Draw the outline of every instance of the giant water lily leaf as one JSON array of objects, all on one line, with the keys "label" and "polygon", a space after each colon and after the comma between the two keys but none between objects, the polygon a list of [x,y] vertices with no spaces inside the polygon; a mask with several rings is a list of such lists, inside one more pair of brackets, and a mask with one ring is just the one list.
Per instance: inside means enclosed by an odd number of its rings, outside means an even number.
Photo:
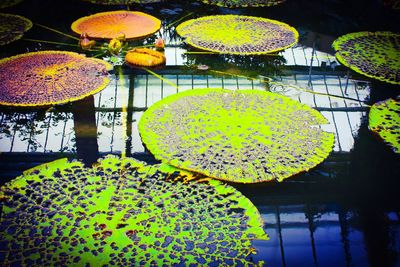
[{"label": "giant water lily leaf", "polygon": [[369,127],[372,131],[377,133],[384,141],[386,143],[390,145],[396,153],[400,153],[400,100],[389,99],[387,100],[376,103],[371,107],[369,115]]},{"label": "giant water lily leaf", "polygon": [[217,15],[203,17],[186,21],[177,26],[176,30],[178,34],[184,38],[187,43],[197,48],[221,53],[246,55],[253,54],[266,54],[283,50],[296,44],[298,40],[298,32],[292,27],[282,22],[265,18],[239,15]]},{"label": "giant water lily leaf", "polygon": [[24,17],[17,15],[10,14],[0,13],[0,46],[8,44],[21,38],[25,32],[29,30],[32,26],[32,22],[28,19]]},{"label": "giant water lily leaf", "polygon": [[72,162],[62,159],[27,171],[21,176],[2,187],[0,197],[3,201],[0,228],[0,260],[3,265],[62,266],[101,266],[105,264],[123,266],[151,266],[228,265],[253,265],[251,257],[251,239],[267,239],[260,215],[254,205],[239,192],[232,187],[213,180],[200,183],[183,183],[182,179],[191,178],[191,174],[166,165],[151,166],[133,159],[108,156],[92,168],[85,168],[80,162]]},{"label": "giant water lily leaf", "polygon": [[209,4],[211,4],[226,7],[257,7],[274,6],[282,3],[286,1],[284,0],[202,0],[202,2]]},{"label": "giant water lily leaf", "polygon": [[161,26],[161,21],[155,17],[145,13],[137,11],[127,11],[122,10],[118,11],[114,11],[102,12],[81,18],[73,22],[71,26],[73,31],[79,34],[85,33],[90,37],[94,38],[111,39],[120,37],[123,33],[126,39],[136,39],[148,36],[158,31]]},{"label": "giant water lily leaf", "polygon": [[341,63],[355,71],[369,77],[394,84],[400,84],[400,34],[389,32],[357,32],[344,35],[335,40],[332,47],[336,50],[336,56]]},{"label": "giant water lily leaf", "polygon": [[219,89],[198,89],[175,94],[156,103],[144,113],[139,123],[139,130],[143,142],[149,150],[158,159],[180,168],[195,171],[214,178],[236,182],[249,183],[283,179],[316,166],[327,157],[333,148],[334,138],[333,134],[325,132],[316,126],[327,123],[326,119],[318,112],[307,106],[280,95],[256,90],[246,90],[234,91]]},{"label": "giant water lily leaf", "polygon": [[81,99],[85,97],[96,93],[104,89],[110,81],[108,71],[112,66],[106,62],[98,59],[88,58],[83,55],[72,52],[60,51],[43,51],[37,52],[27,53],[0,60],[0,104],[11,106],[41,106],[65,103]]},{"label": "giant water lily leaf", "polygon": [[15,5],[23,1],[21,0],[1,0],[0,3],[0,8],[4,8]]}]

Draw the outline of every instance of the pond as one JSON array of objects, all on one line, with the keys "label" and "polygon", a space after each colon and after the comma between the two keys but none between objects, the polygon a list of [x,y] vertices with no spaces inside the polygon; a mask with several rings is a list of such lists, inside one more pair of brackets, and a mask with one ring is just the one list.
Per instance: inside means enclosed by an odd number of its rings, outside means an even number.
[{"label": "pond", "polygon": [[[142,142],[138,129],[139,122],[144,112],[155,103],[169,96],[199,88],[221,88],[235,91],[244,89],[273,92],[309,106],[318,111],[330,122],[318,127],[335,136],[333,151],[316,167],[279,182],[274,181],[251,184],[228,183],[249,199],[257,208],[263,221],[263,229],[270,239],[252,241],[257,253],[252,256],[255,261],[263,261],[266,266],[400,266],[400,246],[399,155],[368,129],[368,116],[371,104],[398,96],[399,86],[374,79],[353,71],[339,62],[332,47],[332,42],[341,35],[361,31],[387,31],[398,32],[400,23],[400,11],[391,8],[390,4],[399,1],[334,1],[290,0],[272,7],[225,8],[196,1],[164,1],[159,3],[105,6],[77,0],[40,1],[25,0],[18,4],[2,9],[3,13],[17,14],[30,19],[34,26],[19,40],[0,47],[0,57],[4,58],[27,52],[50,50],[73,51],[112,61],[116,65],[110,72],[110,83],[100,92],[76,102],[42,107],[0,107],[0,177],[2,186],[28,169],[61,158],[80,159],[88,166],[108,154],[130,157],[152,164],[160,163]],[[204,52],[185,44],[174,28],[179,24],[188,19],[217,14],[230,14],[263,17],[287,23],[299,31],[299,43],[280,52],[266,55],[232,55]],[[119,64],[117,56],[110,55],[106,49],[106,41],[97,40],[97,47],[93,52],[79,49],[77,36],[69,26],[79,18],[95,13],[127,9],[151,14],[161,20],[161,30],[142,40],[129,41],[129,46],[149,46],[159,37],[165,40],[166,65],[155,69],[137,68]],[[0,247],[0,260],[6,265],[9,251]]]}]

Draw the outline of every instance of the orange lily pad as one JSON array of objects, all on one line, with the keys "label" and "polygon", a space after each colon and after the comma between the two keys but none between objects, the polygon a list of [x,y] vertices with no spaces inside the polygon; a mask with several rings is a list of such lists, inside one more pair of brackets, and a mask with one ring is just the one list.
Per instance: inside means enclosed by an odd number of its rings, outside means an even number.
[{"label": "orange lily pad", "polygon": [[109,39],[116,38],[122,34],[124,34],[127,39],[137,39],[146,37],[158,31],[161,26],[161,21],[155,17],[145,13],[136,11],[126,11],[123,10],[119,11],[114,11],[97,13],[92,15],[83,17],[73,22],[70,29],[79,34],[86,33],[90,38]]}]

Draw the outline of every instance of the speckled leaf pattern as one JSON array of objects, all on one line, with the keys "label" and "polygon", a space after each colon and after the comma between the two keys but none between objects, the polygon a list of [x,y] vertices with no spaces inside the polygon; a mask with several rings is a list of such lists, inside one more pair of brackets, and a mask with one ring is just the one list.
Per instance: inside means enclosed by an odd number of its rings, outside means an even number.
[{"label": "speckled leaf pattern", "polygon": [[25,32],[29,30],[32,26],[32,22],[28,19],[24,17],[17,15],[10,14],[0,13],[0,46],[8,44],[21,38]]},{"label": "speckled leaf pattern", "polygon": [[383,140],[386,143],[391,146],[394,152],[400,153],[400,100],[388,99],[387,100],[376,103],[372,106],[369,115],[369,127],[372,131],[377,133]]},{"label": "speckled leaf pattern", "polygon": [[274,6],[282,3],[286,1],[287,0],[202,0],[202,2],[209,4],[211,4],[224,7],[265,7]]},{"label": "speckled leaf pattern", "polygon": [[335,40],[332,47],[336,50],[336,56],[341,63],[355,71],[369,77],[394,84],[400,84],[400,34],[389,32],[357,32],[344,35]]},{"label": "speckled leaf pattern", "polygon": [[233,91],[221,89],[195,89],[170,96],[154,104],[143,115],[139,123],[139,131],[144,144],[156,158],[177,167],[201,173],[214,178],[243,183],[251,183],[275,180],[281,181],[295,174],[308,170],[323,161],[333,149],[334,137],[332,133],[326,133],[317,126],[328,122],[319,112],[307,106],[280,95],[256,90],[247,90]]},{"label": "speckled leaf pattern", "polygon": [[260,54],[266,54],[283,50],[296,44],[298,40],[298,32],[292,27],[282,22],[259,17],[236,15],[212,15],[186,21],[177,26],[176,30],[178,34],[184,38],[187,43],[197,48],[227,54],[239,54],[243,55]]},{"label": "speckled leaf pattern", "polygon": [[0,60],[0,104],[11,106],[41,106],[65,103],[81,99],[85,97],[96,93],[104,89],[110,81],[108,71],[113,67],[105,61],[93,58],[88,58],[83,55],[77,53],[64,51],[43,51],[39,52],[26,53]]},{"label": "speckled leaf pattern", "polygon": [[191,178],[191,174],[166,165],[149,165],[133,159],[108,156],[92,168],[86,168],[79,162],[72,162],[62,159],[27,171],[21,176],[2,187],[0,197],[3,202],[0,229],[0,261],[2,266],[15,265],[54,266],[107,266],[187,266],[191,264],[200,265],[255,265],[251,259],[251,239],[267,239],[260,214],[251,202],[232,187],[213,180],[202,182],[183,182],[186,178]]},{"label": "speckled leaf pattern", "polygon": [[71,28],[73,31],[79,34],[86,33],[90,38],[112,39],[124,35],[126,39],[139,39],[150,35],[158,31],[161,26],[161,21],[157,18],[146,13],[134,11],[117,10],[119,11],[114,11],[102,12],[80,18],[72,23]]}]

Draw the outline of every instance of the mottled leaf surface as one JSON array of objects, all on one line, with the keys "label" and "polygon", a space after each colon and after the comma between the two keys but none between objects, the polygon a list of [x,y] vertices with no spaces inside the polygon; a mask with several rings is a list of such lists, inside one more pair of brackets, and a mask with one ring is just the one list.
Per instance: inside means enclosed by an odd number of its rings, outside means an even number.
[{"label": "mottled leaf surface", "polygon": [[42,51],[22,54],[0,60],[0,104],[11,106],[40,106],[51,105],[75,101],[96,93],[104,89],[110,81],[108,71],[113,67],[105,61],[93,58],[88,58],[81,54],[64,51]]},{"label": "mottled leaf surface", "polygon": [[232,187],[214,180],[202,182],[184,182],[192,175],[167,165],[149,166],[133,159],[108,156],[92,168],[85,168],[80,162],[68,162],[65,158],[27,171],[21,176],[2,187],[0,197],[3,203],[0,227],[0,261],[2,266],[18,265],[53,266],[106,266],[154,266],[225,265],[229,264],[254,266],[251,257],[251,239],[267,239],[260,215],[254,205],[239,192]]},{"label": "mottled leaf surface", "polygon": [[144,144],[155,157],[169,164],[185,169],[204,174],[210,177],[234,182],[251,183],[275,180],[282,180],[300,172],[306,171],[323,161],[333,149],[334,137],[332,133],[328,133],[319,128],[319,124],[324,124],[328,121],[316,110],[281,95],[255,90],[243,90],[235,91],[220,89],[195,89],[176,94],[163,99],[152,106],[144,113],[139,123],[139,131]]},{"label": "mottled leaf surface", "polygon": [[376,103],[372,106],[369,115],[369,127],[372,131],[377,133],[383,140],[386,143],[391,146],[394,152],[400,153],[400,104],[399,100],[391,99],[387,99],[387,100]]},{"label": "mottled leaf surface", "polygon": [[334,41],[333,46],[336,52],[336,56],[341,63],[355,71],[369,77],[394,84],[400,84],[400,34],[389,32],[356,32],[341,36],[336,40]]},{"label": "mottled leaf surface", "polygon": [[260,17],[237,15],[213,15],[189,20],[184,22],[177,26],[176,30],[179,35],[185,39],[185,42],[197,48],[220,53],[247,55],[266,54],[278,51],[283,50],[296,44],[298,40],[298,32],[292,27],[285,23]]}]

